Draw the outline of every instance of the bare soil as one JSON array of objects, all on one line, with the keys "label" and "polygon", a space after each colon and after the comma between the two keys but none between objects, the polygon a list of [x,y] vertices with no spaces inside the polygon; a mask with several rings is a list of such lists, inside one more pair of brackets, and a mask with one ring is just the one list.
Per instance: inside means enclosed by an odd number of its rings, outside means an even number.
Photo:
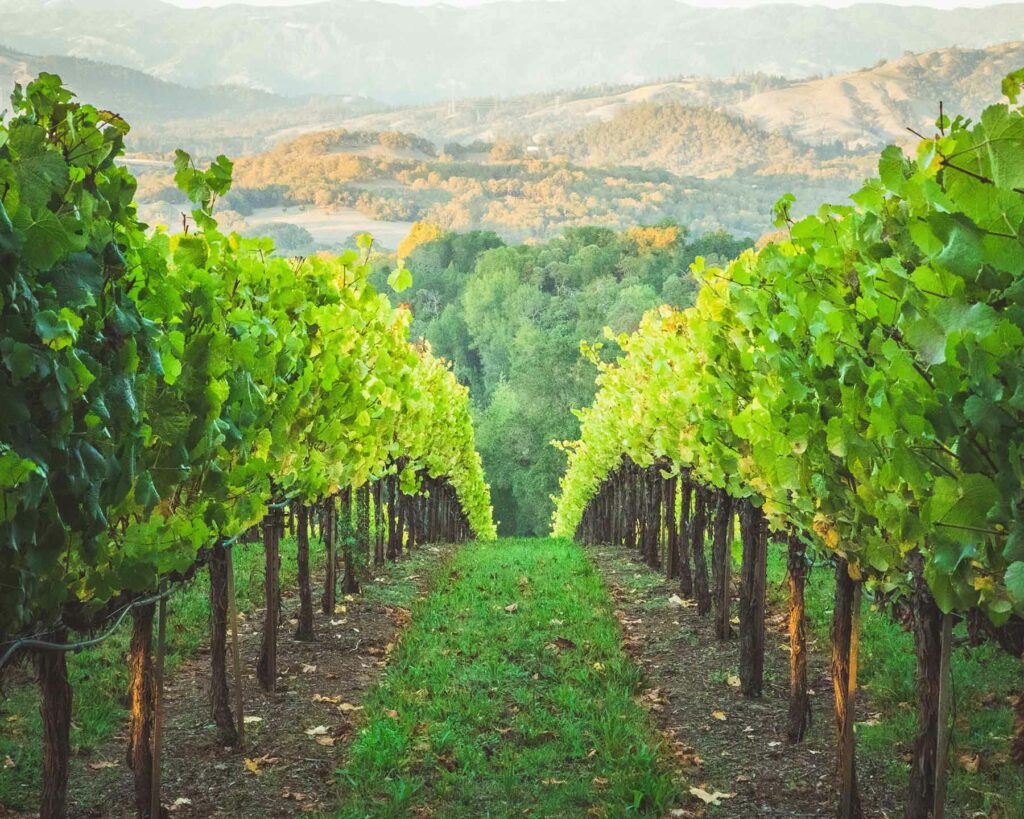
[{"label": "bare soil", "polygon": [[[163,750],[163,803],[173,817],[289,817],[327,809],[336,791],[335,778],[347,740],[360,723],[360,697],[378,678],[409,616],[408,604],[425,595],[436,568],[452,553],[449,547],[425,547],[413,562],[404,559],[379,571],[368,592],[341,600],[334,615],[315,614],[316,643],[304,643],[293,640],[298,602],[294,588],[285,593],[278,649],[278,692],[265,693],[256,682],[256,661],[259,652],[262,610],[251,612],[239,629],[244,681],[245,743],[243,751],[219,745],[209,713],[209,655],[206,647],[180,666],[165,684],[166,708]],[[76,760],[70,787],[71,819],[135,817],[131,775],[126,766],[123,734],[89,757]],[[314,580],[314,598],[318,604],[322,588]]]},{"label": "bare soil", "polygon": [[[674,811],[673,815],[691,817],[833,817],[835,812],[834,768],[835,764],[831,682],[828,667],[830,646],[817,644],[809,634],[809,680],[812,691],[813,723],[804,742],[791,746],[786,737],[788,702],[788,642],[785,612],[770,610],[767,622],[764,695],[756,701],[743,697],[738,688],[738,640],[716,641],[712,618],[701,618],[687,600],[680,606],[669,601],[679,591],[676,582],[667,580],[620,546],[588,547],[588,553],[606,580],[617,607],[616,616],[622,625],[624,646],[642,668],[649,689],[641,699],[657,720],[690,786],[721,794],[715,807],[694,795],[685,807]],[[873,770],[869,760],[858,759],[858,774],[866,817],[893,817],[902,815],[901,803],[879,770]],[[859,719],[865,719],[869,710],[862,697],[857,703]]]}]

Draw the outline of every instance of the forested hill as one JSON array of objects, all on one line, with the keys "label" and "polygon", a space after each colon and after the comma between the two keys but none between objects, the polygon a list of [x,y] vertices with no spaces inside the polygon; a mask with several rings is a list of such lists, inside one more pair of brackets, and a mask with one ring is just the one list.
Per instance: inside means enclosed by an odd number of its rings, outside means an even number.
[{"label": "forested hill", "polygon": [[677,103],[646,102],[620,109],[610,120],[598,122],[578,131],[553,137],[549,148],[553,153],[566,155],[572,161],[591,166],[636,165],[649,168],[660,167],[677,174],[702,177],[742,174],[794,174],[822,178],[849,178],[869,172],[871,157],[865,154],[847,153],[839,146],[817,148],[777,132],[766,131],[744,118],[705,106],[688,106]]},{"label": "forested hill", "polygon": [[[636,228],[621,233],[599,228],[567,229],[564,236],[541,244],[506,246],[495,233],[443,234],[427,225],[418,225],[404,251],[414,284],[403,296],[411,302],[415,319],[411,334],[427,337],[437,355],[453,361],[457,377],[469,386],[476,409],[476,439],[491,486],[496,518],[503,533],[542,534],[550,530],[552,499],[565,468],[565,455],[550,443],[577,438],[580,429],[572,408],[587,406],[594,396],[594,368],[580,355],[580,341],[602,342],[605,326],[617,333],[634,331],[646,310],[664,303],[687,307],[696,289],[688,268],[699,254],[715,261],[731,258],[751,243],[719,233],[690,238],[679,226],[667,224],[660,227]],[[376,274],[382,286],[387,271]]]},{"label": "forested hill", "polygon": [[[830,160],[829,153],[761,130],[738,119],[701,110],[645,108],[624,112],[623,119],[542,147],[508,140],[485,143],[436,145],[411,133],[340,130],[307,134],[238,161],[230,204],[240,218],[260,219],[265,208],[303,210],[329,221],[342,209],[354,209],[368,220],[427,221],[453,231],[493,230],[509,241],[552,238],[565,228],[596,225],[617,229],[669,220],[697,233],[720,230],[756,238],[770,228],[771,205],[786,192],[796,194],[801,207],[812,209],[821,202],[840,198],[853,180],[869,172],[864,156],[850,155]],[[170,167],[141,179],[140,196],[151,222],[173,223],[181,203],[163,198],[174,191]],[[706,115],[712,125],[702,130],[697,121]],[[678,173],[660,166],[670,162]],[[643,136],[631,133],[642,124]]]},{"label": "forested hill", "polygon": [[689,5],[672,0],[590,0],[495,2],[464,9],[445,4],[418,7],[360,0],[337,0],[287,7],[256,7],[237,4],[190,10],[155,0],[0,0],[5,44],[26,52],[82,56],[117,55],[120,63],[183,84],[232,83],[287,94],[363,94],[395,104],[484,95],[503,96],[610,82],[636,84],[684,74],[723,76],[755,71],[801,78],[853,70],[903,53],[951,46],[980,47],[1024,37],[1024,4],[950,11],[879,4],[856,5],[845,8],[806,7],[794,14],[784,5],[716,9]]}]

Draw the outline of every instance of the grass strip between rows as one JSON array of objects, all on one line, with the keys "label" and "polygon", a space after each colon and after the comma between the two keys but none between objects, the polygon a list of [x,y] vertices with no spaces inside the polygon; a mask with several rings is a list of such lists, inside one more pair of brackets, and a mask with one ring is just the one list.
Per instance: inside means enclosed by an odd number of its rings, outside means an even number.
[{"label": "grass strip between rows", "polygon": [[423,815],[461,817],[661,815],[676,799],[681,788],[660,750],[659,739],[646,712],[634,700],[640,689],[640,671],[621,649],[620,634],[607,589],[580,547],[567,541],[505,539],[492,544],[469,544],[451,561],[432,594],[419,605],[386,674],[365,700],[365,723],[350,748],[340,775],[341,803],[336,815],[345,819]]}]

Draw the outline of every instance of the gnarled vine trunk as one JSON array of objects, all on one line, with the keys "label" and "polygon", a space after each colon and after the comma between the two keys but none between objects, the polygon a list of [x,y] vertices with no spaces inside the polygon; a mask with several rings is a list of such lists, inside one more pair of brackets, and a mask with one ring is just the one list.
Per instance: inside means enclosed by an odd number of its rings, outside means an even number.
[{"label": "gnarled vine trunk", "polygon": [[299,503],[296,514],[297,575],[300,605],[298,615],[298,622],[294,638],[299,641],[310,642],[315,641],[312,592],[311,585],[309,553],[309,509],[305,504]]},{"label": "gnarled vine trunk", "polygon": [[[37,676],[40,693],[40,710],[43,724],[42,739],[43,746],[42,785],[40,804],[40,819],[62,819],[66,814],[66,802],[69,770],[72,691],[68,678],[65,653],[61,651],[38,650],[36,654]],[[53,642],[64,643],[67,635],[62,629],[52,638]]]},{"label": "gnarled vine trunk", "polygon": [[154,603],[132,609],[131,614],[133,625],[129,654],[129,705],[130,709],[127,750],[127,764],[133,773],[134,793],[137,816],[144,818],[149,817],[152,798],[153,767],[152,742],[156,701],[156,690],[152,659],[152,631],[155,609]]},{"label": "gnarled vine trunk", "polygon": [[705,550],[705,537],[707,526],[707,493],[703,488],[697,487],[695,491],[696,495],[694,513],[691,520],[690,533],[691,554],[693,563],[693,590],[697,605],[697,613],[702,616],[709,614],[712,606]]},{"label": "gnarled vine trunk", "polygon": [[860,605],[860,583],[851,579],[846,560],[839,557],[836,562],[836,587],[831,635],[832,647],[832,674],[835,702],[835,720],[839,751],[837,762],[839,800],[838,819],[860,819],[863,815],[857,782],[854,733],[857,655]]},{"label": "gnarled vine trunk", "polygon": [[788,627],[790,650],[790,690],[787,735],[790,742],[795,743],[802,741],[811,721],[811,706],[808,690],[807,667],[807,621],[805,607],[805,587],[808,568],[805,545],[795,531],[788,535],[788,584],[790,593]]},{"label": "gnarled vine trunk", "polygon": [[743,553],[739,607],[740,649],[740,675],[742,693],[748,697],[760,697],[763,689],[766,577],[767,535],[767,523],[761,511],[746,500],[741,507],[741,534]]},{"label": "gnarled vine trunk", "polygon": [[324,592],[321,599],[321,609],[322,613],[329,616],[334,614],[336,604],[337,584],[336,532],[337,526],[335,507],[336,502],[334,497],[324,498],[321,509],[321,538],[324,544],[325,554],[325,569]]},{"label": "gnarled vine trunk", "polygon": [[218,740],[221,744],[233,746],[237,744],[238,738],[235,720],[231,710],[227,670],[228,578],[228,552],[222,545],[218,544],[210,553],[208,561],[210,605],[211,609],[210,629],[211,683],[210,693],[211,717],[218,730]]},{"label": "gnarled vine trunk", "polygon": [[730,619],[731,612],[730,597],[731,570],[732,566],[731,545],[729,541],[730,525],[734,512],[734,500],[725,491],[718,493],[717,507],[712,527],[713,535],[712,541],[713,571],[715,582],[714,602],[717,611],[716,624],[716,635],[719,640],[728,640],[732,635]]},{"label": "gnarled vine trunk", "polygon": [[918,730],[913,746],[910,770],[910,789],[907,806],[907,819],[926,819],[932,815],[934,803],[937,765],[937,742],[939,730],[939,701],[941,674],[941,659],[942,613],[929,590],[923,575],[923,557],[916,551],[907,556],[914,577],[911,601],[915,642]]},{"label": "gnarled vine trunk", "polygon": [[693,598],[694,586],[689,554],[690,550],[689,538],[692,524],[691,513],[691,507],[693,495],[693,485],[688,475],[684,475],[681,484],[681,491],[679,521],[678,527],[679,531],[680,552],[679,571],[679,586],[680,594],[685,598]]},{"label": "gnarled vine trunk", "polygon": [[260,657],[257,664],[257,679],[264,690],[272,692],[276,690],[277,666],[277,635],[280,618],[280,595],[279,572],[280,564],[278,510],[271,510],[265,518],[263,528],[265,559],[265,609]]},{"label": "gnarled vine trunk", "polygon": [[679,543],[676,510],[677,478],[673,476],[665,480],[663,486],[663,515],[665,520],[666,536],[666,575],[669,580],[679,578]]}]

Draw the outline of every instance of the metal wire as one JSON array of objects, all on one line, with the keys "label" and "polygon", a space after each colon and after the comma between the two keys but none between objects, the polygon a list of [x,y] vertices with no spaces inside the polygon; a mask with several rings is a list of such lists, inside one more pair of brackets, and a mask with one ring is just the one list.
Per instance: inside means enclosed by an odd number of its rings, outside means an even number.
[{"label": "metal wire", "polygon": [[[116,618],[114,624],[102,635],[73,643],[57,643],[41,639],[42,634],[34,637],[20,638],[10,642],[0,660],[0,670],[4,667],[19,649],[28,648],[65,652],[80,651],[103,642],[112,636],[118,629],[130,611],[138,607],[155,603],[168,597],[182,587],[184,583],[178,583],[168,587],[163,592],[133,601],[111,614],[109,618]],[[242,537],[242,533],[218,544],[213,548],[227,548],[233,545]],[[270,506],[269,509],[282,508],[287,502]]]},{"label": "metal wire", "polygon": [[[5,666],[19,649],[28,648],[65,652],[80,651],[103,642],[115,633],[129,612],[135,608],[163,600],[182,587],[183,583],[178,583],[171,586],[161,593],[133,601],[109,616],[116,619],[112,627],[100,636],[72,643],[58,643],[41,639],[42,635],[17,639],[8,643],[6,649],[0,659],[0,671]],[[292,497],[266,506],[268,510],[278,510],[288,507],[296,498]],[[234,545],[243,536],[244,532],[213,546],[216,548],[227,548]]]}]

